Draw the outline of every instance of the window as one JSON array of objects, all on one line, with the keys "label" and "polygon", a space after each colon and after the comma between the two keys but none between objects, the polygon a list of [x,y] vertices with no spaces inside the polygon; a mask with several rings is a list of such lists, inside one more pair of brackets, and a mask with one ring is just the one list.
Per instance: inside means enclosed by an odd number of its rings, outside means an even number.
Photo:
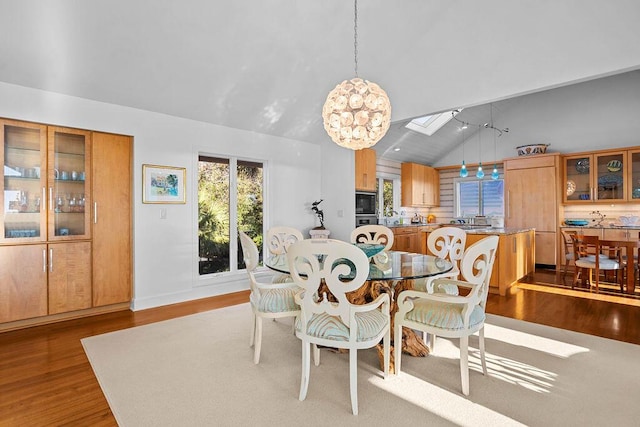
[{"label": "window", "polygon": [[428,136],[431,136],[458,114],[463,109],[458,109],[456,110],[448,111],[441,113],[420,117],[412,120],[404,127],[422,133]]},{"label": "window", "polygon": [[480,215],[489,216],[504,216],[504,179],[492,180],[463,180],[459,179],[454,181],[455,193],[455,211],[454,213],[456,217],[464,217]]},{"label": "window", "polygon": [[382,177],[378,177],[376,186],[377,202],[376,210],[378,213],[378,217],[387,216],[391,216],[391,213],[396,210],[399,205],[399,190],[400,180],[396,178],[395,179]]},{"label": "window", "polygon": [[247,233],[255,241],[259,248],[262,247],[263,233],[263,163],[246,161],[230,158],[218,158],[199,155],[198,172],[198,210],[199,274],[202,275],[240,270],[245,268],[239,242],[237,237],[239,229]]}]

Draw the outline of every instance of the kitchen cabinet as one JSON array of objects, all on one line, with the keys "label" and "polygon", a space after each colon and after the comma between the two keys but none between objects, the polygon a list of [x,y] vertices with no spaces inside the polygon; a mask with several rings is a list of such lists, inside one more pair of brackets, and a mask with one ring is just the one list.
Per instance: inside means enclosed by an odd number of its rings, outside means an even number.
[{"label": "kitchen cabinet", "polygon": [[402,163],[401,168],[401,205],[415,207],[431,207],[438,206],[440,202],[439,173],[436,169],[428,166],[414,163]]},{"label": "kitchen cabinet", "polygon": [[420,227],[414,226],[408,226],[406,227],[397,227],[391,228],[394,235],[394,241],[391,250],[419,253],[421,252],[420,235]]},{"label": "kitchen cabinet", "polygon": [[628,150],[626,174],[627,182],[627,200],[634,202],[640,202],[640,149]]},{"label": "kitchen cabinet", "polygon": [[355,187],[356,191],[363,191],[376,192],[376,151],[373,149],[363,149],[355,151]]},{"label": "kitchen cabinet", "polygon": [[[490,292],[499,294],[504,296],[508,293],[510,288],[516,284],[519,280],[535,271],[535,256],[536,252],[535,247],[537,244],[533,230],[526,230],[507,234],[498,232],[494,233],[499,237],[498,247],[490,281]],[[476,234],[467,232],[466,248],[491,234],[489,233]],[[423,232],[421,238],[424,242],[422,247],[426,248],[426,242],[429,232]]]},{"label": "kitchen cabinet", "polygon": [[[0,194],[0,309],[0,331],[83,315],[128,308],[131,297],[131,179],[131,137],[103,134],[91,131],[0,119],[0,135],[3,143],[0,155],[4,170]],[[99,179],[94,182],[94,173]]]},{"label": "kitchen cabinet", "polygon": [[559,220],[561,159],[559,154],[546,154],[544,155],[506,159],[504,163],[505,189],[505,228],[535,228],[535,259],[537,264],[556,265],[557,231]]},{"label": "kitchen cabinet", "polygon": [[628,151],[607,151],[568,156],[564,156],[565,183],[564,202],[579,204],[602,202],[611,203],[628,201],[630,193],[629,184],[630,174],[628,162]]}]

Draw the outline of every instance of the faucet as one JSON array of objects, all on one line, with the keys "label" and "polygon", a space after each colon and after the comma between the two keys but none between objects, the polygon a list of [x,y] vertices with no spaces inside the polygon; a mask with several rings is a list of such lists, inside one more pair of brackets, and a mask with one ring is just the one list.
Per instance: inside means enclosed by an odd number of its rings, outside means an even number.
[{"label": "faucet", "polygon": [[596,222],[597,220],[596,226],[602,226],[602,222],[603,222],[606,215],[603,214],[599,211],[593,211],[589,214],[592,215],[596,215],[599,217],[596,219],[592,219],[592,221]]}]

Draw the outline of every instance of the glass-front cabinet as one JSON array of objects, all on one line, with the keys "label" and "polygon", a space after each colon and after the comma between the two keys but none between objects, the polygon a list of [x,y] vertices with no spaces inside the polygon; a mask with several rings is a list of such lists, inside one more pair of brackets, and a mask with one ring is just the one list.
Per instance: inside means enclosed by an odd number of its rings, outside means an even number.
[{"label": "glass-front cabinet", "polygon": [[637,202],[640,201],[640,150],[630,150],[628,153],[628,161],[629,167],[627,171],[628,185],[627,192],[628,190],[628,200]]},{"label": "glass-front cabinet", "polygon": [[627,189],[627,151],[609,152],[596,154],[565,156],[565,185],[564,202],[591,203],[600,201],[613,202],[620,202],[628,200]]},{"label": "glass-front cabinet", "polygon": [[47,180],[46,173],[47,137],[46,126],[42,125],[12,122],[2,120],[0,124],[2,128],[1,136],[3,141],[0,157],[3,167],[2,190],[0,194],[2,214],[2,232],[0,236],[0,240],[14,242],[42,241],[46,240],[46,190]]},{"label": "glass-front cabinet", "polygon": [[0,242],[7,243],[21,243],[60,240],[85,239],[90,237],[90,191],[88,171],[90,171],[90,132],[0,119],[2,146],[0,156],[3,166],[3,178],[1,182],[0,205],[2,216]]},{"label": "glass-front cabinet", "polygon": [[90,193],[89,189],[90,153],[90,132],[73,129],[48,127],[48,162],[50,166],[48,170],[48,211],[48,228],[49,240],[66,240],[90,237]]}]

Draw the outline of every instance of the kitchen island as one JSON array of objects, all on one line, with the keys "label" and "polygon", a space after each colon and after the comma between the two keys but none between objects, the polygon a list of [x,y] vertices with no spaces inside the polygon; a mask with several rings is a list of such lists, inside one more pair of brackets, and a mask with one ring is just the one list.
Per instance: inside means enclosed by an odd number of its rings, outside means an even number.
[{"label": "kitchen island", "polygon": [[[524,277],[535,272],[535,228],[511,228],[471,227],[465,230],[467,234],[466,247],[489,235],[497,235],[499,239],[498,249],[490,282],[490,292],[506,296],[511,287]],[[420,238],[422,247],[421,252],[427,254],[427,237],[431,231],[423,231]]]}]

